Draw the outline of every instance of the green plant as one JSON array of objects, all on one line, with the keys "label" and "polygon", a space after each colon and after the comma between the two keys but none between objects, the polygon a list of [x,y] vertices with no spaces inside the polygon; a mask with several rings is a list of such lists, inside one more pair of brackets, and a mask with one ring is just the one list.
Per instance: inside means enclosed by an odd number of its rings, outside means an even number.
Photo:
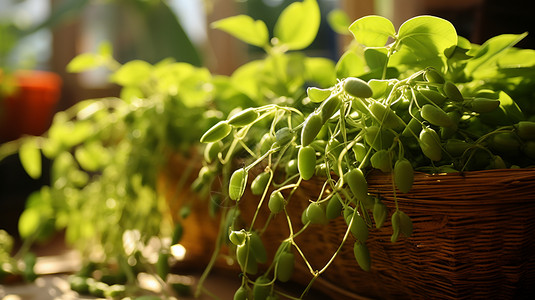
[{"label": "green plant", "polygon": [[[65,231],[66,244],[80,251],[85,267],[80,272],[84,278],[91,277],[96,266],[104,273],[97,282],[129,284],[128,293],[136,292],[136,274],[141,271],[156,274],[155,262],[150,261],[150,253],[170,251],[172,235],[176,245],[181,238],[173,232],[180,230],[173,222],[173,215],[166,208],[165,199],[158,192],[158,176],[171,156],[175,154],[190,156],[196,152],[195,145],[203,132],[218,120],[218,116],[206,108],[220,101],[215,94],[212,75],[205,69],[188,64],[166,60],[154,65],[138,60],[121,65],[112,58],[111,46],[104,43],[96,54],[83,54],[73,59],[67,69],[72,72],[79,72],[102,65],[112,70],[110,81],[122,86],[121,98],[86,99],[66,110],[57,113],[49,130],[42,136],[26,136],[0,146],[0,159],[17,152],[25,170],[33,179],[42,176],[42,155],[52,161],[50,183],[31,195],[19,220],[19,233],[24,242],[13,261],[25,256],[33,243],[46,241],[56,231]],[[197,167],[193,160],[184,170],[185,179]],[[240,98],[227,102],[232,105],[242,105]],[[110,224],[115,224],[111,231]]]},{"label": "green plant", "polygon": [[[151,262],[150,253],[166,252],[170,250],[172,236],[174,244],[180,242],[179,227],[173,224],[173,217],[157,187],[158,176],[171,156],[175,154],[190,156],[196,152],[195,145],[203,132],[217,121],[218,117],[205,108],[211,105],[217,107],[212,75],[205,69],[190,64],[166,60],[154,65],[140,60],[131,61],[122,65],[113,59],[109,44],[102,44],[98,53],[79,55],[67,66],[70,72],[79,72],[98,66],[105,66],[112,70],[110,81],[122,86],[121,98],[86,99],[66,110],[57,113],[49,130],[42,136],[26,136],[0,146],[0,159],[17,152],[25,171],[33,178],[41,177],[42,154],[52,161],[50,183],[31,195],[19,220],[19,233],[24,242],[15,259],[27,253],[33,243],[44,241],[57,231],[64,231],[67,244],[80,251],[85,266],[74,279],[73,286],[83,278],[83,287],[95,268],[104,273],[95,284],[88,284],[89,288],[94,287],[95,293],[102,290],[103,284],[129,284],[128,292],[136,293],[136,274],[142,271],[160,275],[163,262]],[[185,178],[196,168],[194,160],[183,169]],[[235,102],[231,105],[241,104],[238,97]],[[115,224],[111,231],[110,224]]]},{"label": "green plant", "polygon": [[[348,28],[356,40],[336,64],[337,82],[328,88],[308,87],[306,96],[293,102],[306,102],[304,106],[270,104],[247,110],[251,118],[239,126],[233,125],[232,117],[217,124],[226,131],[209,139],[208,150],[217,142],[218,160],[205,161],[207,168],[225,170],[233,175],[223,177],[230,198],[221,234],[229,236],[231,251],[235,251],[243,274],[243,280],[237,296],[248,292],[265,297],[283,294],[276,289],[277,281],[286,281],[292,269],[288,265],[281,269],[277,262],[283,257],[281,252],[294,254],[304,261],[313,278],[298,299],[304,297],[316,279],[326,271],[345,243],[354,242],[355,259],[363,270],[373,269],[373,255],[366,246],[368,235],[382,226],[389,214],[392,225],[391,242],[412,235],[413,227],[410,217],[396,206],[389,213],[380,198],[369,194],[366,177],[373,168],[392,175],[392,188],[396,194],[410,192],[415,171],[430,173],[459,172],[499,168],[528,168],[535,164],[533,148],[535,122],[532,97],[534,88],[535,51],[513,48],[526,34],[497,36],[478,46],[459,36],[451,22],[432,16],[420,16],[407,20],[397,31],[389,20],[379,16],[367,16],[352,23]],[[328,225],[328,220],[344,216],[347,226],[338,248],[322,266],[311,265],[296,238],[305,231]],[[273,218],[286,219],[289,234],[265,268],[259,268],[265,259],[258,259],[253,239],[267,231]],[[311,179],[312,175],[323,184],[304,211],[290,211],[287,205],[304,182]],[[256,31],[262,26],[243,17],[236,17],[228,31],[241,38],[241,32]],[[244,220],[240,218],[242,207],[256,208],[252,219]],[[253,197],[242,197],[250,181]],[[260,225],[258,215],[264,211],[270,216]],[[312,5],[312,0],[294,5]],[[243,151],[236,151],[235,145],[243,145]],[[240,166],[232,165],[239,158]],[[261,210],[266,204],[270,210]],[[260,43],[243,39],[252,44]],[[294,263],[288,256],[288,264]]]},{"label": "green plant", "polygon": [[[335,83],[334,63],[326,59],[309,57],[297,52],[289,53],[285,44],[271,45],[266,36],[264,48],[268,54],[265,58],[246,64],[229,77],[212,75],[205,69],[167,59],[153,65],[141,60],[130,61],[122,65],[113,58],[111,45],[103,43],[97,53],[85,53],[73,58],[67,69],[71,72],[81,72],[101,65],[111,71],[110,81],[122,87],[120,98],[89,99],[55,115],[53,123],[47,133],[39,137],[25,137],[3,145],[0,149],[0,159],[17,151],[27,173],[34,178],[41,177],[41,154],[52,160],[51,184],[31,196],[19,221],[21,237],[26,241],[21,252],[27,251],[34,241],[43,240],[57,230],[65,230],[67,243],[81,252],[85,267],[70,281],[73,288],[87,289],[96,282],[87,279],[96,267],[110,276],[119,277],[119,283],[135,283],[135,274],[141,270],[160,275],[161,281],[165,281],[163,267],[171,258],[152,263],[146,255],[149,250],[169,254],[170,246],[179,242],[183,228],[180,223],[173,224],[174,214],[188,215],[192,199],[185,199],[180,212],[169,211],[163,195],[159,193],[157,185],[158,176],[167,166],[170,157],[176,153],[193,158],[183,171],[179,185],[184,185],[190,173],[197,169],[197,145],[202,133],[227,115],[232,115],[230,123],[234,126],[244,126],[257,119],[256,110],[242,110],[242,108],[264,105],[272,101],[280,104],[303,105],[295,100],[302,99],[306,91],[306,84],[325,86]],[[218,197],[209,194],[211,185],[215,178],[215,170],[202,168],[192,188],[204,196]],[[301,49],[311,42],[317,32],[317,18],[310,18],[309,38],[290,48]],[[213,213],[221,208],[216,198],[209,202]],[[316,3],[307,1],[310,13],[319,13]],[[214,27],[227,28],[229,23],[219,22]],[[219,153],[215,142],[212,152]],[[233,145],[237,151],[241,145]],[[115,224],[112,231],[108,225]],[[132,239],[140,241],[132,244]],[[154,248],[154,240],[159,241]]]},{"label": "green plant", "polygon": [[[379,169],[393,175],[393,189],[401,194],[411,190],[413,171],[434,172],[464,171],[500,167],[525,167],[533,164],[533,86],[534,52],[513,47],[524,35],[501,35],[482,45],[474,45],[457,35],[452,25],[445,20],[429,16],[410,19],[396,32],[391,22],[377,15],[356,20],[349,28],[356,40],[336,64],[328,59],[307,56],[303,50],[314,40],[319,22],[319,10],[315,0],[305,0],[291,4],[278,19],[271,39],[264,23],[243,15],[218,21],[212,25],[264,50],[266,56],[243,65],[230,76],[212,75],[205,69],[167,59],[153,65],[139,59],[120,65],[112,56],[111,47],[103,44],[97,54],[83,53],[71,62],[68,70],[76,72],[103,65],[112,70],[111,81],[122,86],[120,98],[89,99],[57,114],[49,131],[41,137],[27,137],[0,147],[0,158],[18,151],[25,169],[33,178],[41,175],[41,153],[53,160],[51,185],[32,195],[20,221],[20,231],[25,240],[24,250],[56,229],[66,231],[67,241],[82,252],[86,266],[71,278],[71,288],[102,293],[115,283],[130,283],[128,292],[135,293],[136,272],[150,272],[164,285],[172,245],[179,242],[185,227],[180,223],[173,224],[173,218],[157,188],[157,178],[175,152],[192,158],[182,174],[185,178],[197,168],[198,141],[208,142],[203,150],[204,164],[191,188],[207,199],[210,213],[220,213],[221,225],[213,256],[199,283],[197,295],[204,291],[202,284],[225,244],[234,253],[243,272],[243,284],[236,293],[237,300],[251,294],[265,298],[280,295],[275,282],[289,280],[294,272],[293,263],[307,258],[296,239],[302,232],[329,225],[330,220],[343,217],[348,227],[339,246],[352,241],[355,258],[362,270],[373,268],[373,255],[366,247],[366,239],[390,217],[392,224],[392,242],[412,234],[411,217],[399,210],[389,211],[380,199],[368,195],[366,176],[371,169]],[[261,238],[274,217],[287,221],[289,234],[273,257],[268,256]],[[322,188],[304,211],[291,212],[287,205],[307,180],[321,180]],[[305,263],[313,278],[300,297],[306,295],[316,278],[328,269],[330,262],[320,267]],[[240,220],[241,207],[254,200],[255,214],[251,220]],[[184,217],[190,213],[191,199],[186,199],[179,213]],[[260,210],[267,205],[268,222],[260,224]],[[96,267],[103,276],[90,279]],[[250,188],[255,199],[243,198]],[[157,259],[151,260],[149,253],[157,253]]]}]

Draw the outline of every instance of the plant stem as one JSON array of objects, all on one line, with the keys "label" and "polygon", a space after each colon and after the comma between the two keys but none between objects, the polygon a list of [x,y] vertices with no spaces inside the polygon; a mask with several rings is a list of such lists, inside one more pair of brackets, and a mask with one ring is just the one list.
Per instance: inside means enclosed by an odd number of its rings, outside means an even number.
[{"label": "plant stem", "polygon": [[195,293],[195,297],[198,298],[203,290],[204,291],[203,285],[205,281],[209,275],[216,261],[222,246],[225,229],[224,226],[227,216],[229,210],[225,210],[225,213],[221,217],[219,227],[220,229],[217,236],[216,241],[215,248],[213,252],[210,260],[199,279]]}]

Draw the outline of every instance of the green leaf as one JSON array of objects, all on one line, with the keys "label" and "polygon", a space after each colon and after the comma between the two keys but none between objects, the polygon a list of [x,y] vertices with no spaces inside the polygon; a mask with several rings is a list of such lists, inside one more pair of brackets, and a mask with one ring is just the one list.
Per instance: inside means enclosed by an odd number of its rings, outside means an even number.
[{"label": "green leaf", "polygon": [[352,51],[347,51],[349,52],[344,53],[338,61],[335,68],[336,72],[337,78],[356,77],[360,76],[366,72],[366,65],[363,57],[359,55]]},{"label": "green leaf", "polygon": [[182,95],[181,99],[184,104],[188,107],[203,107],[210,98],[211,85],[209,84],[211,80],[211,74],[208,70],[203,68],[204,69],[196,69],[194,73],[190,76],[184,79],[181,83],[181,88],[180,92]]},{"label": "green leaf", "polygon": [[273,93],[278,96],[283,96],[292,97],[296,92],[301,91],[303,84],[305,83],[306,71],[305,61],[306,57],[302,52],[292,52],[292,53],[275,56],[268,56],[266,60],[264,77],[261,83],[265,94]]},{"label": "green leaf", "polygon": [[430,56],[419,56],[417,51],[416,53],[410,49],[406,47],[402,47],[402,49],[394,53],[390,58],[388,62],[389,66],[400,67],[398,66],[405,65],[406,68],[414,68],[423,69],[428,67],[432,67],[438,70],[443,71],[445,67],[445,63],[444,58],[438,55]]},{"label": "green leaf", "polygon": [[282,12],[277,21],[274,28],[274,34],[280,44],[284,45],[289,50],[299,50],[308,47],[314,40],[317,34],[320,24],[321,17],[320,14],[320,10],[316,0],[305,0],[302,2],[295,2],[291,4]]},{"label": "green leaf", "polygon": [[500,106],[490,112],[482,113],[480,114],[479,118],[482,122],[491,126],[509,126],[523,120],[525,120],[524,115],[518,106],[506,93],[502,91],[499,95]]},{"label": "green leaf", "polygon": [[351,22],[346,12],[342,10],[338,9],[333,9],[327,16],[327,20],[330,26],[333,30],[334,31],[339,34],[348,34],[350,33],[348,29],[351,24]]},{"label": "green leaf", "polygon": [[69,72],[76,73],[90,70],[98,67],[102,64],[100,64],[99,56],[92,53],[82,53],[71,60],[66,67],[66,70]]},{"label": "green leaf", "polygon": [[84,146],[79,146],[81,147],[77,147],[75,151],[75,155],[76,159],[82,168],[88,171],[96,171],[99,167],[98,163],[94,160],[93,159],[90,154]]},{"label": "green leaf", "polygon": [[262,47],[266,46],[269,41],[269,33],[266,24],[260,20],[255,20],[246,15],[239,15],[227,18],[212,23],[212,28],[218,29],[222,30],[247,43],[255,46]]},{"label": "green leaf", "polygon": [[387,42],[389,37],[394,37],[396,33],[394,26],[391,21],[383,17],[374,15],[361,18],[352,23],[349,28],[350,31],[358,42],[368,47],[383,47]]},{"label": "green leaf", "polygon": [[322,89],[314,87],[311,87],[307,88],[307,94],[311,102],[318,103],[322,102],[323,101],[328,98],[331,94],[331,89]]},{"label": "green leaf", "polygon": [[370,69],[378,69],[383,70],[387,62],[387,49],[385,48],[366,48],[364,53],[364,57],[367,64]]},{"label": "green leaf", "polygon": [[525,37],[527,33],[521,34],[503,34],[492,38],[488,40],[482,45],[479,47],[472,53],[474,56],[467,64],[465,69],[466,75],[473,76],[477,70],[484,67],[488,67],[491,63],[495,62],[498,57],[502,54],[508,49],[512,47]]},{"label": "green leaf", "polygon": [[497,63],[500,69],[521,68],[531,68],[535,67],[535,50],[530,49],[509,48],[504,55],[498,58]]},{"label": "green leaf", "polygon": [[391,90],[391,85],[389,90],[389,85],[391,84],[391,80],[381,80],[373,79],[368,82],[368,83],[371,88],[372,88],[373,94],[372,98],[378,99],[386,96],[386,92]]},{"label": "green leaf", "polygon": [[420,57],[428,57],[448,55],[453,51],[458,41],[457,33],[453,25],[448,21],[444,19],[432,16],[418,16],[408,20],[401,25],[398,32],[398,39],[402,46],[408,47],[410,49]]},{"label": "green leaf", "polygon": [[126,86],[121,89],[120,94],[120,98],[123,100],[127,103],[131,103],[136,99],[144,98],[144,94],[143,92],[139,87],[135,86]]},{"label": "green leaf", "polygon": [[19,150],[19,157],[22,165],[27,174],[32,178],[35,179],[39,178],[41,176],[42,168],[41,153],[38,147],[35,139],[30,138],[24,141],[21,146]]},{"label": "green leaf", "polygon": [[41,216],[40,212],[38,208],[30,208],[24,210],[19,219],[18,226],[19,233],[22,238],[27,238],[38,233],[41,223]]},{"label": "green leaf", "polygon": [[111,81],[120,85],[125,86],[139,86],[145,82],[150,78],[152,69],[153,69],[152,65],[147,62],[140,60],[132,60],[121,66],[115,73],[111,75]]},{"label": "green leaf", "polygon": [[234,87],[238,90],[246,95],[250,98],[254,100],[258,99],[261,96],[258,76],[263,76],[265,62],[260,60],[255,60],[242,65],[231,74],[231,81]]},{"label": "green leaf", "polygon": [[469,40],[463,37],[459,36],[458,37],[458,41],[457,45],[451,53],[448,53],[448,57],[451,61],[460,60],[466,60],[472,58],[472,56],[468,54],[468,53],[472,47],[472,46]]},{"label": "green leaf", "polygon": [[510,121],[510,124],[519,123],[517,122],[521,121],[525,119],[525,117],[523,113],[519,107],[511,97],[506,93],[502,91],[500,91],[499,95],[500,107],[505,113]]},{"label": "green leaf", "polygon": [[88,171],[96,171],[103,166],[109,163],[110,157],[108,150],[104,148],[100,141],[85,142],[82,146],[76,148],[74,154],[76,159],[82,168]]},{"label": "green leaf", "polygon": [[329,59],[318,57],[309,57],[305,59],[305,68],[306,72],[305,76],[305,80],[316,83],[322,87],[328,87],[334,85],[336,81],[335,65],[333,61]]},{"label": "green leaf", "polygon": [[[51,169],[51,181],[53,186],[56,186],[57,181],[63,178],[64,179],[70,171],[77,168],[75,160],[70,152],[64,151],[59,154],[57,158],[53,161]],[[65,180],[61,180],[58,184],[65,184]]]},{"label": "green leaf", "polygon": [[91,123],[87,121],[77,121],[79,122],[67,121],[63,122],[59,121],[55,121],[49,130],[49,138],[68,148],[76,145],[82,142],[94,134],[94,129]]},{"label": "green leaf", "polygon": [[179,95],[183,103],[188,107],[203,106],[208,99],[210,90],[211,74],[207,69],[195,67],[187,63],[180,63],[165,64],[156,66],[153,77],[158,78],[157,87],[158,85],[158,90],[165,94],[175,96]]}]

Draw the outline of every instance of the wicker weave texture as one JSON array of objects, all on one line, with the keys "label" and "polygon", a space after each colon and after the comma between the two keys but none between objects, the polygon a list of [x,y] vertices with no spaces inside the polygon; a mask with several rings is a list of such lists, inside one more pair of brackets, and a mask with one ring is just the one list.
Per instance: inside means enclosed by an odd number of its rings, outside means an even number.
[{"label": "wicker weave texture", "polygon": [[[333,294],[333,298],[345,299],[350,295],[357,299],[362,296],[377,299],[514,299],[527,298],[535,292],[535,183],[535,169],[515,169],[432,175],[417,173],[412,190],[407,194],[397,193],[398,207],[412,218],[414,230],[410,238],[403,237],[395,243],[390,243],[391,227],[389,221],[380,229],[371,228],[367,243],[372,259],[372,270],[368,272],[362,271],[356,263],[353,252],[354,237],[349,237],[339,254],[317,284]],[[295,239],[313,268],[320,270],[336,250],[347,228],[343,218],[339,217],[325,225],[313,225]],[[321,188],[322,180],[313,179],[305,182],[292,198],[287,207],[295,232],[301,228],[300,215],[311,199],[316,199]],[[391,176],[376,171],[368,175],[369,192],[380,197],[389,209],[389,218],[395,207]],[[264,237],[269,252],[273,254],[280,241],[288,237],[289,230],[285,218],[281,215],[275,217]],[[302,261],[298,261],[298,272],[293,279],[305,284],[311,277]],[[251,207],[250,211],[243,210],[245,219],[251,216],[258,203],[245,197]],[[258,225],[266,221],[260,218]]]}]

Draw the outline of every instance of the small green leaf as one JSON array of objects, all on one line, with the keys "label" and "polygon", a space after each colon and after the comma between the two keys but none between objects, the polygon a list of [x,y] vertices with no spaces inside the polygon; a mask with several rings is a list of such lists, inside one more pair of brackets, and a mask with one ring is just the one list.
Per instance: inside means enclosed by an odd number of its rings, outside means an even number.
[{"label": "small green leaf", "polygon": [[314,40],[317,34],[319,27],[321,18],[320,14],[320,10],[316,0],[305,0],[302,2],[295,2],[291,4],[282,12],[277,21],[274,28],[274,36],[279,39],[279,43],[285,45],[290,50],[299,50],[308,47]]},{"label": "small green leaf", "polygon": [[76,159],[82,168],[88,171],[96,171],[100,168],[108,163],[110,159],[110,155],[107,149],[103,147],[100,141],[94,141],[90,142],[87,142],[80,146],[76,148],[74,154]]},{"label": "small green leaf", "polygon": [[339,34],[348,34],[350,33],[348,29],[351,24],[351,22],[346,12],[342,10],[338,9],[335,9],[330,12],[327,16],[327,20],[330,26],[333,30],[334,31]]},{"label": "small green leaf", "polygon": [[75,157],[78,162],[82,168],[88,171],[95,171],[99,168],[99,164],[93,158],[89,152],[84,146],[81,146],[75,149]]},{"label": "small green leaf", "polygon": [[71,60],[66,67],[66,70],[69,72],[76,73],[90,70],[96,68],[100,66],[99,56],[92,53],[82,53]]},{"label": "small green leaf", "polygon": [[307,94],[311,102],[318,103],[323,101],[329,97],[331,93],[331,89],[322,89],[314,87],[311,87],[307,88]]},{"label": "small green leaf", "polygon": [[19,219],[18,227],[19,233],[22,238],[26,238],[37,233],[41,224],[41,215],[38,208],[30,208],[25,210],[24,210]]},{"label": "small green leaf", "polygon": [[358,77],[366,72],[366,64],[362,56],[352,51],[347,51],[349,52],[344,53],[338,61],[335,68],[337,77],[340,78],[354,77]]},{"label": "small green leaf", "polygon": [[195,69],[192,75],[186,78],[181,82],[180,87],[181,99],[184,104],[188,107],[204,107],[206,101],[210,99],[211,95],[210,93],[211,85],[209,84],[211,80],[211,75],[208,70],[203,68],[204,69]]},{"label": "small green leaf", "polygon": [[438,55],[442,56],[451,54],[458,42],[458,37],[454,26],[448,21],[444,19],[432,16],[418,16],[408,20],[401,25],[398,32],[398,38],[402,46],[408,47],[410,49],[420,57],[434,57]]},{"label": "small green leaf", "polygon": [[51,181],[54,186],[58,180],[62,178],[65,178],[70,171],[76,168],[76,163],[71,153],[66,151],[62,151],[52,163],[51,172]]},{"label": "small green leaf", "polygon": [[317,83],[319,86],[324,87],[333,86],[336,82],[335,64],[332,60],[324,58],[318,57],[307,57],[304,62],[306,71],[305,78],[306,81]]},{"label": "small green leaf", "polygon": [[384,69],[385,65],[387,62],[387,49],[385,48],[366,48],[364,53],[364,57],[369,68],[373,70],[376,69],[380,69],[380,70]]},{"label": "small green leaf", "polygon": [[245,15],[239,15],[227,18],[212,23],[212,28],[218,29],[222,30],[247,43],[255,46],[262,47],[266,46],[269,41],[269,33],[266,24],[260,20],[255,20],[249,16]]},{"label": "small green leaf", "polygon": [[127,103],[132,103],[135,99],[144,98],[144,94],[142,90],[139,87],[135,86],[126,86],[121,89],[120,94],[120,98],[126,102]]},{"label": "small green leaf", "polygon": [[512,123],[517,123],[520,121],[525,119],[525,117],[522,111],[512,98],[506,93],[502,91],[499,92],[499,97],[500,105],[506,113],[508,117],[509,118],[510,118]]},{"label": "small green leaf", "polygon": [[388,61],[389,67],[395,67],[399,65],[407,65],[411,67],[417,67],[423,69],[428,67],[432,67],[440,71],[444,70],[445,66],[445,62],[444,58],[439,55],[425,56],[419,56],[419,52],[413,52],[417,50],[410,49],[407,47],[402,47],[401,49],[393,54]]},{"label": "small green leaf", "polygon": [[[389,84],[392,83],[388,80],[381,80],[373,79],[368,82],[368,83],[371,88],[373,92],[373,98],[377,99],[382,97],[385,96],[386,92],[389,91]],[[391,91],[391,86],[390,89]]]},{"label": "small green leaf", "polygon": [[89,121],[80,121],[76,122],[70,121],[61,122],[63,121],[58,121],[53,124],[49,130],[49,138],[57,142],[66,147],[71,147],[76,145],[82,142],[94,134],[94,129],[92,125]]},{"label": "small green leaf", "polygon": [[358,42],[368,47],[383,47],[387,42],[389,37],[394,37],[396,32],[394,26],[391,21],[383,17],[374,15],[361,18],[352,23],[349,28],[350,31]]},{"label": "small green leaf", "polygon": [[119,68],[115,73],[111,75],[111,81],[120,85],[125,86],[137,86],[148,80],[150,78],[153,67],[147,62],[140,60],[133,60],[128,62]]},{"label": "small green leaf", "polygon": [[506,93],[500,90],[498,99],[500,103],[498,108],[490,112],[482,113],[480,117],[482,121],[491,124],[495,124],[499,125],[504,126],[517,123],[525,119],[524,113],[522,111],[515,101]]},{"label": "small green leaf", "polygon": [[457,45],[452,52],[447,55],[448,59],[455,60],[464,60],[469,59],[473,56],[467,54],[468,53],[472,47],[472,45],[469,40],[461,36],[458,36],[458,41]]},{"label": "small green leaf", "polygon": [[255,60],[244,64],[235,70],[231,76],[231,81],[234,87],[238,90],[246,95],[252,99],[258,99],[261,94],[259,77],[263,76],[265,66],[265,62],[261,60]]},{"label": "small green leaf", "polygon": [[32,178],[35,179],[39,178],[41,176],[42,168],[41,153],[38,147],[35,139],[28,139],[24,141],[19,150],[19,157],[22,165],[27,174]]}]

